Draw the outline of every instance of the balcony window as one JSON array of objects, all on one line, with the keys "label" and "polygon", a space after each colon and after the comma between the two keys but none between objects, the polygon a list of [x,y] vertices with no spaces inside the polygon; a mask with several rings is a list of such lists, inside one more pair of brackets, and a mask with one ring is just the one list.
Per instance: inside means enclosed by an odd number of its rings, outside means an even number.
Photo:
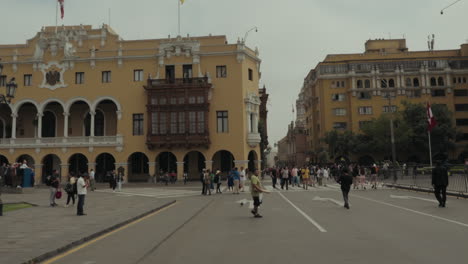
[{"label": "balcony window", "polygon": [[203,96],[197,96],[197,104],[203,104],[205,101]]},{"label": "balcony window", "polygon": [[359,107],[358,109],[358,113],[361,115],[371,115],[372,113],[372,107],[370,106],[365,106],[363,107]]},{"label": "balcony window", "polygon": [[365,80],[365,81],[364,85],[365,83],[364,87],[366,88],[370,88],[371,87],[371,83],[370,80]]},{"label": "balcony window", "polygon": [[248,77],[250,81],[253,81],[253,70],[249,68],[248,71]]},{"label": "balcony window", "polygon": [[344,101],[345,99],[345,94],[332,94],[332,101]]},{"label": "balcony window", "polygon": [[437,83],[438,81],[438,86],[444,86],[444,78],[443,77],[439,77]]},{"label": "balcony window", "polygon": [[151,131],[153,135],[155,135],[159,134],[158,125],[159,125],[158,122],[158,113],[154,112],[153,112],[151,116],[152,116],[151,123]]},{"label": "balcony window", "polygon": [[362,80],[357,80],[357,88],[363,88],[363,84]]},{"label": "balcony window", "polygon": [[161,112],[159,118],[160,118],[159,127],[159,133],[164,135],[165,134],[167,133],[167,117],[165,112]]},{"label": "balcony window", "polygon": [[186,83],[190,83],[192,80],[193,74],[192,70],[192,66],[191,64],[189,65],[183,65],[183,82]]},{"label": "balcony window", "polygon": [[5,75],[1,75],[0,78],[0,87],[6,87],[7,80],[7,76]]},{"label": "balcony window", "polygon": [[143,135],[143,114],[133,114],[133,135]]},{"label": "balcony window", "polygon": [[333,112],[335,116],[345,116],[346,114],[346,109],[344,108],[336,108],[332,110],[334,111]]},{"label": "balcony window", "polygon": [[390,105],[392,106],[383,106],[382,112],[383,111],[385,113],[391,113],[396,112],[397,108],[395,105]]},{"label": "balcony window", "polygon": [[138,70],[134,70],[134,81],[137,82],[143,81],[143,79],[144,73],[142,69],[136,69]]},{"label": "balcony window", "polygon": [[468,104],[455,104],[455,111],[468,111]]},{"label": "balcony window", "polygon": [[171,112],[170,115],[170,130],[171,134],[177,134],[178,132],[177,126],[178,122],[177,117],[177,112]]},{"label": "balcony window", "polygon": [[189,133],[191,134],[195,134],[196,132],[196,112],[189,112]]},{"label": "balcony window", "polygon": [[174,83],[175,81],[175,66],[173,65],[166,65],[165,70],[166,76],[166,80],[170,83]]},{"label": "balcony window", "polygon": [[435,89],[437,90],[432,90],[431,93],[432,97],[444,97],[445,95],[445,90],[443,89]]},{"label": "balcony window", "polygon": [[102,71],[102,83],[110,83],[111,81],[111,71]]},{"label": "balcony window", "polygon": [[226,65],[221,65],[223,66],[216,66],[216,77],[219,78],[226,78],[227,76],[227,70]]},{"label": "balcony window", "polygon": [[85,79],[84,81],[84,79],[85,75],[84,77],[84,72],[76,72],[75,75],[75,84],[84,84]]},{"label": "balcony window", "polygon": [[228,131],[228,111],[217,111],[217,132],[220,133],[227,133]]},{"label": "balcony window", "polygon": [[437,86],[437,83],[436,78],[432,77],[430,80],[430,86],[433,87]]},{"label": "balcony window", "polygon": [[180,134],[184,134],[186,132],[185,125],[186,120],[185,119],[185,112],[179,112],[178,115],[179,116],[178,121],[179,125],[178,126],[179,132]]},{"label": "balcony window", "polygon": [[197,132],[200,133],[200,134],[205,132],[205,113],[203,111],[199,111],[198,113],[197,111]]},{"label": "balcony window", "polygon": [[[32,84],[32,75],[30,74],[25,74],[24,77],[24,86],[31,86]],[[57,81],[59,81],[58,79]]]},{"label": "balcony window", "polygon": [[358,99],[371,99],[371,95],[370,92],[359,92],[358,95]]}]

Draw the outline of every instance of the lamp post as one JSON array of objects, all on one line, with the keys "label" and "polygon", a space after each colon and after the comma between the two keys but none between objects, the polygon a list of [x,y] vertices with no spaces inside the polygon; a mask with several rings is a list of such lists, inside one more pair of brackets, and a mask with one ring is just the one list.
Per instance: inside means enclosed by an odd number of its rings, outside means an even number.
[{"label": "lamp post", "polygon": [[258,28],[256,26],[252,28],[247,31],[244,36],[243,43],[245,44],[246,42],[246,38],[247,40],[248,35],[251,31],[255,30],[255,32],[258,32]]},{"label": "lamp post", "polygon": [[[15,80],[14,76],[7,84],[6,82],[6,94],[0,94],[0,104],[10,104],[12,97],[13,99],[16,92],[17,86]],[[1,74],[3,69],[3,65],[1,63],[0,65],[0,74]]]},{"label": "lamp post", "polygon": [[[390,118],[390,129],[391,139],[392,157],[392,162],[394,166],[396,163],[396,153],[395,146],[394,129],[393,118],[393,114],[392,115]],[[393,109],[392,110],[391,99],[395,96],[391,93],[393,92],[387,92],[385,96],[388,100],[388,111],[392,113],[393,113]]]}]

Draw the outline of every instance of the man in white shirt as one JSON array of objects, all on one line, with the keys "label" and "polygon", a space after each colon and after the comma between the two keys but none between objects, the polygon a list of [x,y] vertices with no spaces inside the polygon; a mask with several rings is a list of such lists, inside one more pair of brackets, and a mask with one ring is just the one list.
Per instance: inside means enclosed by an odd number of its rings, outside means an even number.
[{"label": "man in white shirt", "polygon": [[77,208],[77,215],[85,215],[83,211],[85,196],[87,193],[87,186],[88,188],[87,181],[82,177],[81,173],[77,182],[78,203]]},{"label": "man in white shirt", "polygon": [[246,179],[246,170],[242,167],[241,166],[240,177],[240,181],[241,191],[244,192],[244,188]]},{"label": "man in white shirt", "polygon": [[95,186],[95,171],[92,169],[91,169],[89,174],[90,182],[90,187],[91,191],[94,191],[96,189]]}]

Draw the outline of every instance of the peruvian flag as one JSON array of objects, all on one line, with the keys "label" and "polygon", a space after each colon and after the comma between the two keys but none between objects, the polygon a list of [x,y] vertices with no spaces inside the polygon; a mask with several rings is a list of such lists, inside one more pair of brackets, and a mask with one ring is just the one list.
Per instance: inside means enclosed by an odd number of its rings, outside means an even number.
[{"label": "peruvian flag", "polygon": [[431,103],[427,102],[427,114],[428,128],[427,128],[429,132],[437,125],[437,123],[434,116],[433,115],[430,104]]},{"label": "peruvian flag", "polygon": [[58,0],[59,4],[60,4],[61,18],[62,20],[64,17],[64,0]]}]

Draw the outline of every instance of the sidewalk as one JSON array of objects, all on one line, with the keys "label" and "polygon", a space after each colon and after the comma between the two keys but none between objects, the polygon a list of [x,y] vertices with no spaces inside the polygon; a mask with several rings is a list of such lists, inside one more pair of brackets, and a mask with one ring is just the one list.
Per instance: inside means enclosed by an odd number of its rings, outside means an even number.
[{"label": "sidewalk", "polygon": [[58,207],[49,207],[49,190],[45,188],[35,188],[30,192],[22,194],[2,194],[3,203],[25,202],[38,205],[34,207],[5,213],[0,218],[0,263],[22,263],[46,253],[57,249],[72,242],[76,241],[154,209],[174,200],[175,199],[156,199],[149,197],[134,196],[130,197],[113,193],[89,192],[86,196],[84,210],[87,216],[76,216],[76,207],[71,206],[65,209],[66,193],[61,199],[57,200]]}]

